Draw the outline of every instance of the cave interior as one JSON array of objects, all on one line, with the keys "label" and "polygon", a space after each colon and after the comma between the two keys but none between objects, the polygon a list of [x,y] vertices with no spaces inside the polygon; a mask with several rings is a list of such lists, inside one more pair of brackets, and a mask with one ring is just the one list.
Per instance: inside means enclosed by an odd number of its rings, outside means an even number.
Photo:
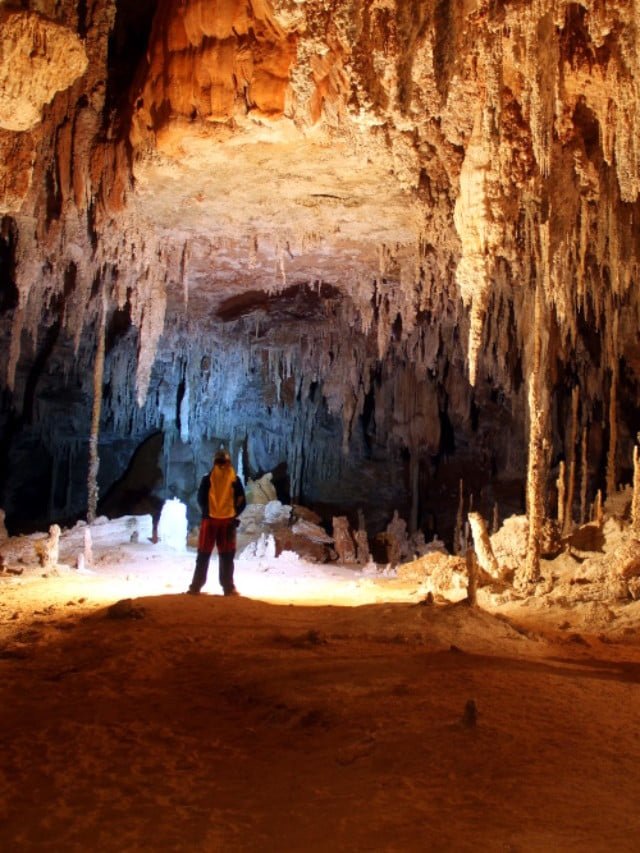
[{"label": "cave interior", "polygon": [[27,0],[0,3],[0,432],[0,502],[11,534],[71,523],[87,514],[92,435],[97,439],[98,514],[156,513],[168,497],[185,501],[196,524],[196,485],[222,443],[246,480],[272,473],[279,500],[313,507],[330,529],[332,515],[363,516],[370,536],[383,531],[396,510],[412,529],[452,546],[460,503],[488,519],[526,512],[532,448],[536,449],[545,514],[555,515],[559,465],[572,477],[570,516],[583,521],[594,499],[631,480],[640,409],[639,280],[640,39],[633,4],[558,0],[461,0],[454,2],[339,0],[208,2],[201,0]]}]

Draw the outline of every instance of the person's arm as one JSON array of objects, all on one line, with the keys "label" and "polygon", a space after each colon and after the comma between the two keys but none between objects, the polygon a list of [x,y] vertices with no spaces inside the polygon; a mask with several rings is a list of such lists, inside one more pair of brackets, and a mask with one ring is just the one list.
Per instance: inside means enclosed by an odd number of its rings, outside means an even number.
[{"label": "person's arm", "polygon": [[197,494],[197,500],[203,517],[208,516],[209,509],[208,508],[208,498],[210,482],[209,475],[205,475],[202,479]]},{"label": "person's arm", "polygon": [[233,484],[234,496],[234,504],[236,512],[236,517],[242,513],[246,506],[246,498],[243,485],[240,479],[237,476]]}]

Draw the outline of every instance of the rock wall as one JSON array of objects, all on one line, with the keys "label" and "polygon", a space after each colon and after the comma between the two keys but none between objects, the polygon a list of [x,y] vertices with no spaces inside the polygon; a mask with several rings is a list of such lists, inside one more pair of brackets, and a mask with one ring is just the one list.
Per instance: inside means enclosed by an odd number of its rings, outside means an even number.
[{"label": "rock wall", "polygon": [[[460,478],[465,499],[488,518],[496,501],[506,514],[523,510],[529,427],[528,402],[536,334],[539,345],[543,482],[563,458],[592,496],[629,478],[639,410],[638,193],[638,4],[584,0],[418,2],[363,0],[251,3],[164,0],[59,2],[0,3],[2,55],[13,50],[10,68],[0,67],[0,434],[0,484],[10,527],[83,514],[97,337],[105,334],[99,482],[102,495],[126,473],[136,449],[153,433],[163,436],[155,494],[189,499],[216,443],[227,442],[252,476],[279,468],[288,497],[354,513],[363,506],[371,528],[382,529],[397,507],[412,526],[449,536],[456,521]],[[576,485],[574,515],[582,501]]]}]

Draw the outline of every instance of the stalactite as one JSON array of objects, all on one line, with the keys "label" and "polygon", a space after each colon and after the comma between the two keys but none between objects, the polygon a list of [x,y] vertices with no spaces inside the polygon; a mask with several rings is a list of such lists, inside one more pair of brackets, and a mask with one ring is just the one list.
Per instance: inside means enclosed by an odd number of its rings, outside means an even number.
[{"label": "stalactite", "polygon": [[[175,246],[173,252],[157,246],[154,251],[149,249],[149,255],[144,254],[135,286],[135,296],[131,320],[139,327],[138,363],[136,377],[137,403],[142,408],[146,400],[152,369],[157,353],[159,342],[164,329],[167,301],[168,279],[179,280],[179,264],[182,254]],[[161,272],[158,276],[158,267]]]},{"label": "stalactite", "polygon": [[554,37],[553,4],[548,0],[542,2],[535,0],[522,17],[524,26],[524,78],[525,90],[523,94],[526,110],[531,128],[533,150],[541,175],[548,176],[551,170],[551,149],[556,105],[558,101],[558,71],[559,59],[557,41]]},{"label": "stalactite", "polygon": [[19,304],[14,313],[12,324],[9,351],[9,355],[6,365],[6,385],[9,390],[13,391],[15,387],[16,371],[21,352],[21,342],[25,319],[25,312],[26,292],[20,290]]},{"label": "stalactite", "polygon": [[475,386],[478,370],[478,361],[483,339],[483,326],[491,294],[495,249],[503,241],[503,222],[494,218],[497,205],[492,205],[492,199],[500,194],[497,166],[496,136],[487,132],[493,120],[493,110],[488,102],[483,107],[479,106],[476,111],[473,130],[466,152],[460,176],[460,193],[455,207],[454,218],[456,229],[461,240],[463,252],[456,271],[456,277],[464,305],[469,309],[468,367],[470,384]]},{"label": "stalactite", "polygon": [[96,352],[93,375],[93,396],[89,446],[87,521],[91,524],[95,519],[97,514],[99,457],[98,446],[102,405],[102,394],[105,358],[105,342],[106,306],[103,299],[96,324],[97,335]]}]

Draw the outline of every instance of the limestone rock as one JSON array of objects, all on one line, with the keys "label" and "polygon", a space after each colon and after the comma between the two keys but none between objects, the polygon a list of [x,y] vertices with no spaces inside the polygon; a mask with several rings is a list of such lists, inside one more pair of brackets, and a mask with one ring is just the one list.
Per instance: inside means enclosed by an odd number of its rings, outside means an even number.
[{"label": "limestone rock", "polygon": [[640,540],[632,538],[615,549],[608,559],[611,567],[615,573],[628,580],[635,578],[640,577]]},{"label": "limestone rock", "polygon": [[242,513],[239,518],[240,523],[239,528],[240,532],[250,536],[259,534],[265,525],[264,517],[266,504],[255,503],[248,505]]},{"label": "limestone rock", "polygon": [[12,12],[0,9],[0,128],[12,131],[27,131],[41,120],[42,107],[51,101],[56,93],[68,88],[87,68],[88,58],[81,41],[74,32],[35,13]]},{"label": "limestone rock", "polygon": [[59,547],[61,531],[60,527],[56,523],[49,528],[49,536],[45,539],[39,539],[35,541],[35,549],[41,567],[47,570],[54,568],[58,564],[59,558]]},{"label": "limestone rock", "polygon": [[332,537],[320,526],[310,521],[299,519],[292,526],[292,532],[297,535],[302,536],[312,541],[322,544],[332,545],[334,541]]},{"label": "limestone rock", "polygon": [[48,534],[38,533],[22,536],[8,537],[0,542],[0,553],[6,566],[20,564],[31,567],[37,566],[48,570],[54,568],[61,560],[60,554],[61,532],[59,525],[55,524],[50,526]]},{"label": "limestone rock", "polygon": [[388,559],[392,566],[398,565],[402,561],[408,559],[412,554],[412,549],[410,540],[407,533],[407,526],[405,520],[400,518],[396,509],[392,519],[387,526],[384,536],[384,540],[387,546]]},{"label": "limestone rock", "polygon": [[63,530],[60,539],[60,562],[70,565],[75,565],[77,561],[77,555],[82,552],[85,557],[85,562],[87,566],[91,565],[91,555],[86,553],[86,543],[88,539],[90,553],[94,547],[100,550],[119,547],[117,545],[130,544],[135,533],[139,542],[150,542],[152,537],[153,523],[150,514],[142,516],[127,516],[111,520],[101,516],[90,526],[83,522],[79,522],[72,528]]},{"label": "limestone rock", "polygon": [[[186,549],[187,535],[187,521],[186,506],[176,498],[165,502],[162,509],[158,526],[158,537],[161,542],[177,551],[183,551]],[[139,537],[138,530],[131,534]]]},{"label": "limestone rock", "polygon": [[275,526],[288,524],[291,516],[291,506],[283,505],[279,500],[272,500],[267,503],[264,508],[264,521],[266,524]]},{"label": "limestone rock", "polygon": [[320,515],[309,508],[298,504],[292,504],[292,518],[312,523],[313,524],[319,525],[322,520]]},{"label": "limestone rock", "polygon": [[629,579],[627,585],[629,596],[635,601],[640,600],[640,577],[636,576]]},{"label": "limestone rock", "polygon": [[337,516],[333,518],[333,538],[339,562],[345,564],[357,564],[357,559],[356,546],[352,535],[347,517],[343,516]]},{"label": "limestone rock", "polygon": [[277,500],[276,490],[272,483],[273,477],[271,473],[267,473],[257,481],[248,480],[245,490],[248,504],[268,504],[269,502]]},{"label": "limestone rock", "polygon": [[367,565],[371,560],[371,555],[367,533],[364,528],[360,527],[355,531],[353,535],[356,548],[356,558],[359,565]]},{"label": "limestone rock", "polygon": [[629,520],[631,513],[631,507],[633,496],[633,490],[631,486],[627,486],[613,493],[613,495],[607,497],[605,504],[605,511],[608,516],[614,516],[619,519]]},{"label": "limestone rock", "polygon": [[297,554],[300,558],[319,563],[324,563],[335,557],[335,553],[328,543],[319,542],[316,538],[311,538],[303,533],[296,533],[294,529],[280,527],[273,532],[276,546],[276,557],[285,552],[291,552]]},{"label": "limestone rock", "polygon": [[474,545],[479,565],[486,573],[499,580],[501,574],[500,568],[492,547],[486,525],[482,517],[479,513],[469,512],[468,517],[472,532]]},{"label": "limestone rock", "polygon": [[250,559],[276,558],[276,542],[274,536],[270,534],[261,533],[255,541],[249,543],[245,548],[241,550],[237,557],[241,560]]},{"label": "limestone rock", "polygon": [[453,601],[457,601],[466,597],[468,581],[465,559],[435,552],[400,565],[397,569],[397,576],[403,580],[417,581],[425,593],[431,592],[435,596],[440,596]]},{"label": "limestone rock", "polygon": [[500,567],[509,572],[515,572],[519,567],[523,566],[526,558],[527,544],[528,524],[526,516],[512,516],[504,520],[500,529],[490,537],[491,546]]}]

